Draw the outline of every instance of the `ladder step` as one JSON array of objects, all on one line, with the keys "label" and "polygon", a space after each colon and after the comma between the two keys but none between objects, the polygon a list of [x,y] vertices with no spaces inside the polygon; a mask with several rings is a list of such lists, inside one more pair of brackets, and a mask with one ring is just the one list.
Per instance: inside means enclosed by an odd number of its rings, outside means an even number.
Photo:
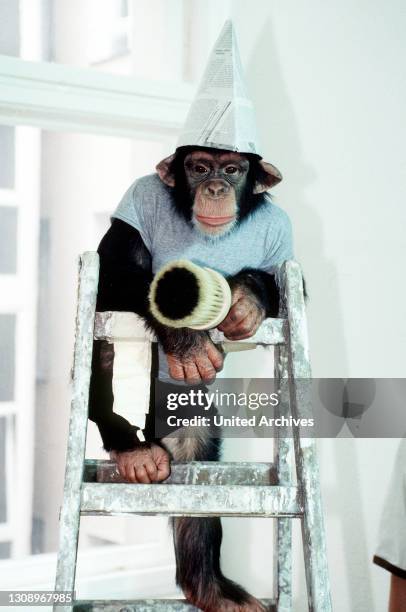
[{"label": "ladder step", "polygon": [[[276,485],[278,481],[276,467],[271,463],[227,462],[171,462],[171,474],[164,484],[229,485]],[[83,482],[114,483],[126,482],[121,478],[114,461],[104,460],[86,460]]]},{"label": "ladder step", "polygon": [[[135,600],[129,601],[121,600],[107,601],[99,600],[89,601],[91,600],[76,601],[73,607],[73,612],[198,612],[199,609],[189,604],[185,600],[169,599],[150,599],[146,600]],[[274,600],[265,599],[261,602],[267,607],[268,612],[276,612],[276,607]]]},{"label": "ladder step", "polygon": [[[146,331],[142,320],[138,315],[128,312],[121,312],[108,311],[95,313],[94,339],[105,340],[112,342],[120,340],[155,339],[152,333]],[[267,318],[262,323],[255,335],[245,340],[239,341],[250,344],[277,345],[286,343],[288,332],[288,323],[286,319],[278,318]],[[210,331],[210,335],[214,343],[220,343],[227,340],[222,332],[216,329]]]},{"label": "ladder step", "polygon": [[209,487],[200,485],[137,484],[103,483],[84,483],[82,486],[81,513],[89,515],[132,514],[186,516],[220,516],[287,517],[300,516],[302,512],[297,487],[285,486],[214,485]]}]

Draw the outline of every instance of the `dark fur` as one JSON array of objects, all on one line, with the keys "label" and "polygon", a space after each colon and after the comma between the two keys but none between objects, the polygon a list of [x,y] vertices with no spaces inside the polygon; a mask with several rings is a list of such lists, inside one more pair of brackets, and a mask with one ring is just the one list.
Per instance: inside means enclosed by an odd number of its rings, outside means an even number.
[{"label": "dark fur", "polygon": [[176,560],[176,582],[194,605],[208,612],[216,612],[218,608],[218,602],[222,599],[228,599],[238,604],[242,604],[250,600],[250,596],[243,588],[223,575],[220,566],[220,551],[222,539],[222,530],[221,521],[219,517],[207,518],[200,518],[182,517],[173,519],[174,540]]},{"label": "dark fur", "polygon": [[[98,311],[110,310],[135,312],[144,318],[146,325],[153,329],[166,352],[179,355],[198,350],[208,333],[186,329],[172,329],[159,324],[150,313],[147,298],[152,277],[151,257],[143,242],[139,232],[124,222],[114,219],[110,228],[102,240],[98,250],[100,257],[100,273],[97,306]],[[220,599],[228,599],[238,604],[250,601],[250,596],[241,587],[224,577],[220,568],[220,550],[222,535],[220,518],[187,518],[174,518],[174,535],[177,565],[177,581],[191,601],[207,612],[216,612]],[[112,374],[114,347],[104,342],[95,342],[94,347],[89,399],[89,418],[97,423],[106,450],[131,450],[154,441],[165,447],[165,440],[154,440],[154,418],[155,400],[153,380],[156,366],[156,349],[151,376],[151,397],[150,412],[144,432],[147,442],[141,443],[136,436],[137,428],[120,416],[113,413]],[[263,306],[267,316],[277,316],[279,296],[275,280],[271,275],[257,270],[247,269],[228,279],[231,285],[245,286]],[[175,214],[181,214],[187,221],[191,221],[191,195],[186,183],[183,161],[190,148],[180,150],[173,161],[172,168],[176,178],[176,187],[172,189]],[[246,188],[239,203],[238,220],[242,221],[254,210],[266,203],[266,196],[253,194],[252,189],[257,179],[261,180],[263,171],[255,156],[249,155],[250,167]],[[200,460],[218,460],[221,441],[208,438],[198,443],[191,459]],[[171,450],[173,459],[182,457],[180,446],[179,452]],[[221,239],[217,246],[221,250]]]},{"label": "dark fur", "polygon": [[148,317],[149,310],[147,297],[152,277],[152,267],[151,256],[144,244],[140,234],[128,224],[118,219],[113,219],[111,226],[101,241],[98,250],[100,258],[100,265],[97,307],[98,311],[106,311],[110,310],[136,312],[143,317]]},{"label": "dark fur", "polygon": [[229,277],[228,281],[231,287],[242,286],[249,290],[256,298],[260,304],[264,307],[266,317],[277,317],[279,310],[279,290],[274,276],[260,270],[249,268],[245,268],[233,277]]},{"label": "dark fur", "polygon": [[[218,608],[218,601],[224,598],[240,604],[249,601],[249,595],[244,589],[234,582],[224,577],[220,565],[220,553],[222,538],[222,530],[221,521],[219,517],[208,518],[180,517],[172,519],[176,564],[176,582],[188,596],[192,603],[207,612],[216,612]],[[196,456],[194,460],[203,461],[218,461],[220,458],[221,440],[211,438]]]},{"label": "dark fur", "polygon": [[122,451],[134,449],[139,443],[136,433],[138,428],[132,425],[125,419],[119,415],[114,413],[112,409],[113,404],[112,381],[112,371],[114,356],[114,349],[113,345],[103,341],[96,341],[93,346],[92,367],[91,382],[89,396],[89,419],[97,423],[103,442],[105,450],[113,450]]}]

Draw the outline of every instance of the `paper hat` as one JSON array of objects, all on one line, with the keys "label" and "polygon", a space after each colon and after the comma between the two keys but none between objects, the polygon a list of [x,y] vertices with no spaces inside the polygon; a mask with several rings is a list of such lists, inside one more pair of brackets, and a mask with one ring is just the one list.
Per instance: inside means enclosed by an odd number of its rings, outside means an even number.
[{"label": "paper hat", "polygon": [[[214,46],[196,96],[188,113],[186,121],[177,143],[177,147],[194,146],[214,148],[257,155],[261,160],[261,164],[266,173],[264,191],[281,181],[282,175],[276,167],[262,160],[253,105],[247,93],[236,36],[232,21],[227,20]],[[170,184],[169,166],[175,155],[171,155],[160,162],[156,168],[161,179]]]}]

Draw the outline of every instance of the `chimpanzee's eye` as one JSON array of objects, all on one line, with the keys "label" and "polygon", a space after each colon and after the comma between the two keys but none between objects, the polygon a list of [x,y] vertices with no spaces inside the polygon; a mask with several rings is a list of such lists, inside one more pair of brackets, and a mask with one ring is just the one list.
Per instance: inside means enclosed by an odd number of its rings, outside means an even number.
[{"label": "chimpanzee's eye", "polygon": [[239,169],[238,167],[231,165],[229,165],[225,167],[225,173],[230,175],[234,175],[238,173]]},{"label": "chimpanzee's eye", "polygon": [[207,168],[201,165],[198,164],[194,166],[194,172],[195,172],[199,174],[204,174],[208,172]]}]

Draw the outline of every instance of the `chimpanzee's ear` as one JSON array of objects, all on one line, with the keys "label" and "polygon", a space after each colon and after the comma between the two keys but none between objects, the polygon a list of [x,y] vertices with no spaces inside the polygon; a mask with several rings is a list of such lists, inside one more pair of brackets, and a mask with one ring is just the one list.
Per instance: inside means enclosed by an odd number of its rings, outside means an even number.
[{"label": "chimpanzee's ear", "polygon": [[173,175],[170,170],[171,163],[176,155],[172,153],[172,155],[164,159],[156,166],[156,170],[161,180],[167,185],[171,187],[175,187],[175,179],[174,175]]},{"label": "chimpanzee's ear", "polygon": [[263,171],[257,179],[253,191],[256,194],[263,193],[278,183],[282,180],[282,176],[278,169],[274,166],[268,162],[261,160],[260,159],[259,163]]}]

